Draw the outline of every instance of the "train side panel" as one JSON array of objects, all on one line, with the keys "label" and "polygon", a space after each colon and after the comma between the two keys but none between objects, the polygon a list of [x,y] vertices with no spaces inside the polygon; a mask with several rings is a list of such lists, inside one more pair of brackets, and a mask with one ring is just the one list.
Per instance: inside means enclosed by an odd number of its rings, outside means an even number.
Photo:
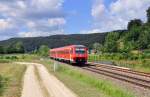
[{"label": "train side panel", "polygon": [[51,58],[60,60],[69,61],[72,63],[81,63],[79,62],[86,63],[87,62],[87,58],[88,56],[87,52],[87,48],[82,46],[83,47],[80,47],[75,45],[71,45],[73,46],[68,46],[60,48],[58,48],[50,50],[50,54],[49,55]]}]

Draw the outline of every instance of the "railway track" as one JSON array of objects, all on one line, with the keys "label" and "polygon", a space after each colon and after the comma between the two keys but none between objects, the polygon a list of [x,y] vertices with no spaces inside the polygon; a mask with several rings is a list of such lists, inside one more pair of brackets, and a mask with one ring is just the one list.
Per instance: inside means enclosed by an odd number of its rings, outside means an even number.
[{"label": "railway track", "polygon": [[[139,86],[145,88],[150,89],[150,74],[148,73],[140,72],[131,70],[131,69],[119,67],[110,65],[103,64],[97,63],[88,63],[88,64],[81,67],[80,68],[93,72],[99,74],[107,76],[123,81]],[[63,63],[63,64],[67,64],[68,65],[67,63]],[[60,63],[62,63],[61,61]]]},{"label": "railway track", "polygon": [[137,71],[132,70],[128,68],[121,67],[110,65],[97,63],[88,63],[91,64],[97,65],[95,66],[98,67],[106,68],[119,71],[124,72],[125,72],[138,75],[146,77],[150,77],[150,73],[148,73]]},{"label": "railway track", "polygon": [[99,64],[98,63],[94,64],[95,63],[91,63],[87,66],[83,67],[82,68],[92,72],[100,74],[114,78],[120,80],[128,82],[136,85],[142,87],[150,89],[150,74],[148,73],[133,71],[129,69],[125,68],[118,67],[109,65]]}]

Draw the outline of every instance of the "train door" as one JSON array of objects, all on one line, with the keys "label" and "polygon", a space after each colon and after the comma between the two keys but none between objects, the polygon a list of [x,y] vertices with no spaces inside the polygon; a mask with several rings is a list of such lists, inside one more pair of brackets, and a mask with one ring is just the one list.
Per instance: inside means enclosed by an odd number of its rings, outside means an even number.
[{"label": "train door", "polygon": [[73,56],[73,48],[70,48],[69,52],[70,58],[71,63],[73,61],[72,56],[73,58],[72,54]]}]

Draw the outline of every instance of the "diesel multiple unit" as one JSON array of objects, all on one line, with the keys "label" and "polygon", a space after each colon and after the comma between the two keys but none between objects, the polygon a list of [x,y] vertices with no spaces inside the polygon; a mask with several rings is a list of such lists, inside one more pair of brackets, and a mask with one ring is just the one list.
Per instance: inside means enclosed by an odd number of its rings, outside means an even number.
[{"label": "diesel multiple unit", "polygon": [[87,61],[88,53],[87,52],[88,50],[85,46],[81,45],[72,45],[63,47],[57,48],[55,48],[50,50],[50,56],[49,54],[50,58],[58,60],[67,61],[71,63],[86,63]]}]

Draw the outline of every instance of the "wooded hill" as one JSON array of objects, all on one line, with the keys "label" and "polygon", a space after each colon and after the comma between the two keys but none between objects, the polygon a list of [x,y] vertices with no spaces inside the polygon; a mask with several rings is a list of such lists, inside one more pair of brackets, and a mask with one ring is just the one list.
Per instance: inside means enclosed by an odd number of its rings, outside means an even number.
[{"label": "wooded hill", "polygon": [[85,45],[85,46],[92,47],[93,43],[97,42],[102,43],[104,42],[105,38],[105,36],[108,34],[106,33],[97,33],[93,34],[80,34],[64,35],[56,35],[45,37],[36,37],[20,38],[12,38],[7,40],[1,41],[0,42],[0,46],[7,47],[13,47],[11,46],[15,45],[19,43],[23,43],[22,44],[25,50],[25,52],[28,52],[33,51],[37,49],[42,45],[46,45],[50,48],[54,48],[68,45],[74,44],[78,44]]}]

